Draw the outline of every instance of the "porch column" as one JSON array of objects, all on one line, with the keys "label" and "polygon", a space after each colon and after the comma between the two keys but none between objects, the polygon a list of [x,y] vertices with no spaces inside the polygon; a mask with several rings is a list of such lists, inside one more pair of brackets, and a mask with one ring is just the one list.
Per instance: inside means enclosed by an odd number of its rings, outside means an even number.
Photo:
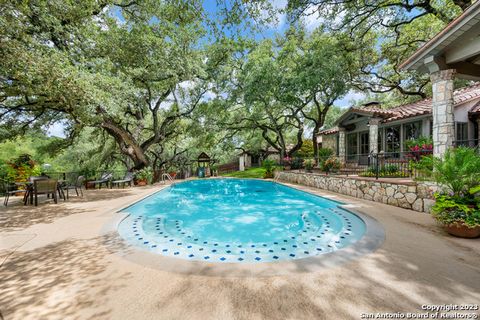
[{"label": "porch column", "polygon": [[434,147],[433,152],[434,156],[441,157],[443,156],[447,149],[454,145],[453,144],[455,134],[453,93],[453,81],[455,70],[451,69],[437,71],[431,74],[432,88],[433,95],[432,102],[433,128],[433,143]]},{"label": "porch column", "polygon": [[342,163],[346,160],[346,141],[345,128],[343,128],[339,127],[338,130],[339,138],[338,142],[339,154],[339,158]]},{"label": "porch column", "polygon": [[368,123],[369,125],[369,152],[373,154],[377,154],[379,150],[378,149],[378,142],[379,124],[381,119],[377,118],[371,118]]}]

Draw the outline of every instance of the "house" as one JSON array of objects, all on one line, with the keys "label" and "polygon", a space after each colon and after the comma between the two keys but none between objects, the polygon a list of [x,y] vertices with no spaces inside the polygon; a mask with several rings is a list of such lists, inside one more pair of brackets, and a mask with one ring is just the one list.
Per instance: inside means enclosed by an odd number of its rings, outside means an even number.
[{"label": "house", "polygon": [[[279,162],[281,161],[280,156],[280,152],[271,146],[268,146],[267,148],[254,151],[247,150],[243,150],[238,156],[239,166],[239,170],[243,171],[248,168],[261,166],[263,160],[266,159],[275,160],[273,161]],[[289,144],[286,146],[287,150],[291,150],[294,146],[293,144]]]},{"label": "house", "polygon": [[438,157],[442,156],[448,148],[458,145],[478,146],[480,113],[480,88],[478,84],[455,91],[453,81],[455,77],[469,80],[480,81],[480,1],[476,1],[433,38],[422,46],[410,57],[400,65],[400,69],[428,73],[432,83],[432,98],[390,109],[382,109],[378,103],[372,103],[359,107],[350,108],[336,123],[337,128],[321,131],[318,138],[322,146],[334,149],[341,160],[361,163],[367,161],[368,154],[382,152],[391,157],[402,157],[402,153],[406,151],[405,144],[407,140],[422,136],[430,136],[433,140],[433,154]]},{"label": "house", "polygon": [[463,131],[470,139],[478,137],[478,133],[474,134],[471,128],[466,129],[458,123],[477,123],[478,128],[478,114],[480,109],[477,105],[469,110],[470,120],[466,121],[464,113],[458,111],[458,101],[455,97],[453,82],[454,77],[478,81],[480,77],[480,1],[476,1],[459,16],[433,38],[422,46],[410,57],[400,65],[400,69],[420,72],[429,74],[432,82],[432,99],[431,103],[432,125],[432,136],[434,145],[433,154],[441,157],[447,149],[455,145],[459,137],[464,138]]},{"label": "house", "polygon": [[[408,140],[422,137],[432,137],[435,129],[434,113],[432,109],[434,99],[425,99],[420,101],[399,106],[389,109],[383,109],[378,102],[369,103],[359,107],[352,107],[337,120],[335,128],[321,131],[318,138],[321,142],[323,147],[335,150],[340,159],[349,162],[357,162],[365,165],[369,154],[376,154],[380,152],[387,157],[399,158],[407,151],[406,144]],[[478,145],[480,126],[480,83],[457,90],[453,94],[452,107],[453,105],[454,130],[450,139],[452,145],[461,145],[474,146]]]}]

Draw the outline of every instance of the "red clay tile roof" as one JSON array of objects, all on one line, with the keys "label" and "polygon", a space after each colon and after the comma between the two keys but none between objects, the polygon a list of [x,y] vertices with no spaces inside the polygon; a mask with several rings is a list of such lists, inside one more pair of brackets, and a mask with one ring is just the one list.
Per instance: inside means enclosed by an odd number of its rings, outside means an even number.
[{"label": "red clay tile roof", "polygon": [[391,110],[393,109],[384,109],[377,107],[363,107],[359,108],[353,107],[350,110],[354,112],[361,113],[368,113],[372,115],[372,116],[379,117],[388,118],[396,115],[397,114]]},{"label": "red clay tile roof", "polygon": [[[430,114],[432,111],[432,99],[428,98],[423,100],[408,104],[402,105],[388,110],[390,111],[397,114],[383,121],[385,122],[389,122],[393,121],[421,115]],[[475,85],[462,88],[454,91],[454,106],[456,107],[460,105],[480,97],[480,83],[473,84]]]},{"label": "red clay tile roof", "polygon": [[[389,109],[383,109],[376,107],[352,107],[346,112],[351,113],[351,112],[370,115],[383,118],[383,123],[422,115],[431,114],[432,110],[432,99],[428,98],[420,101],[403,105]],[[454,91],[454,105],[455,107],[473,100],[480,98],[480,83],[473,84],[474,85],[462,88]],[[323,135],[333,134],[338,132],[338,128],[330,128],[322,131],[318,134]],[[480,101],[472,107],[469,113],[480,113]]]},{"label": "red clay tile roof", "polygon": [[333,127],[335,128],[332,128],[320,131],[318,135],[327,135],[334,134],[338,132],[338,128],[337,127]]}]

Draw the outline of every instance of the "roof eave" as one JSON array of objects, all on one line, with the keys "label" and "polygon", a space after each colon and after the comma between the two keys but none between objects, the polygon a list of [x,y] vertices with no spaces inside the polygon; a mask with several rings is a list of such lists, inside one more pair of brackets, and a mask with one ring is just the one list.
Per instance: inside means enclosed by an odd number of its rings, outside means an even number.
[{"label": "roof eave", "polygon": [[480,14],[480,1],[476,1],[460,15],[430,40],[417,50],[406,60],[399,66],[399,70],[417,70],[423,72],[427,71],[427,69],[423,64],[423,59],[451,36],[465,26],[474,17]]}]

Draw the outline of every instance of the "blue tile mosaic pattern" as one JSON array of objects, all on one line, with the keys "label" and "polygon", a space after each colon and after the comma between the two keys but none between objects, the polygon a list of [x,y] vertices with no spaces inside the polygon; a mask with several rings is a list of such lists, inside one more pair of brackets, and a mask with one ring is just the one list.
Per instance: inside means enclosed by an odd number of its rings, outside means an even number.
[{"label": "blue tile mosaic pattern", "polygon": [[188,181],[176,184],[143,200],[124,210],[130,214],[119,226],[119,234],[131,244],[162,255],[190,260],[226,263],[258,263],[305,258],[334,251],[354,243],[362,237],[365,231],[365,225],[360,218],[340,208],[336,202],[275,183],[267,181],[240,179],[212,179]]}]

